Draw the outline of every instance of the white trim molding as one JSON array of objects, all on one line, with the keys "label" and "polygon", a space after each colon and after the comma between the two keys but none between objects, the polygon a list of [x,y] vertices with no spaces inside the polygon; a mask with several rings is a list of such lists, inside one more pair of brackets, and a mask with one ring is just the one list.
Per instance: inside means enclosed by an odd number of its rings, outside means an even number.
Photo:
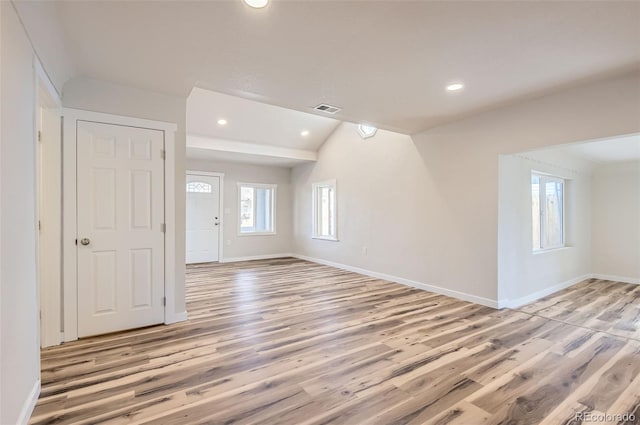
[{"label": "white trim molding", "polygon": [[640,285],[640,279],[611,275],[594,274],[590,273],[566,281],[519,298],[511,300],[505,299],[499,301],[499,308],[508,308],[515,309],[548,296],[586,280],[593,279],[597,279]]},{"label": "white trim molding", "polygon": [[187,319],[184,311],[176,312],[175,285],[176,270],[175,181],[175,135],[177,124],[68,108],[64,108],[63,151],[63,237],[62,245],[63,257],[64,342],[78,339],[77,294],[77,262],[76,247],[77,229],[76,179],[77,165],[76,149],[77,137],[77,121],[86,121],[159,130],[164,132],[165,161],[164,180],[165,236],[165,294],[166,300],[164,324],[173,323]]},{"label": "white trim molding", "polygon": [[229,263],[246,261],[261,260],[283,258],[299,258],[298,256],[290,253],[282,253],[278,254],[271,254],[251,256],[225,258],[221,258],[219,262],[222,263]]},{"label": "white trim molding", "polygon": [[439,294],[482,305],[493,308],[498,308],[498,301],[454,290],[447,289],[437,286],[411,280],[383,273],[376,272],[352,266],[316,258],[293,254],[292,257],[321,264],[384,280]]},{"label": "white trim molding", "polygon": [[640,285],[640,278],[636,278],[620,276],[612,275],[596,274],[592,274],[590,277],[595,279],[612,281],[633,284]]},{"label": "white trim molding", "polygon": [[164,131],[168,133],[175,133],[177,130],[177,124],[173,123],[145,119],[104,113],[70,108],[64,108],[65,117],[69,116],[78,120],[85,120],[95,122],[125,126],[130,126]]},{"label": "white trim molding", "polygon": [[[336,178],[329,180],[312,183],[312,221],[311,238],[314,239],[338,242],[338,207],[337,184]],[[318,232],[318,228],[320,227],[319,218],[319,204],[318,206],[319,189],[329,187],[332,192],[331,201],[333,202],[334,212],[332,219],[333,234],[329,235],[323,235]]]},{"label": "white trim molding", "polygon": [[506,299],[500,300],[498,304],[500,309],[505,308],[515,309],[538,300],[574,285],[583,281],[591,278],[592,274],[585,274],[585,275],[577,277],[555,285],[516,299]]},{"label": "white trim molding", "polygon": [[27,425],[33,412],[41,391],[41,381],[39,378],[34,384],[20,411],[16,424],[19,425]]},{"label": "white trim molding", "polygon": [[62,303],[61,296],[62,255],[60,251],[62,212],[62,130],[61,126],[63,110],[59,95],[38,59],[34,58],[36,96],[34,113],[36,157],[34,168],[36,172],[35,180],[36,184],[36,230],[37,261],[36,270],[38,286],[40,318],[40,347],[56,346],[62,341],[61,332],[62,325],[60,316]]}]

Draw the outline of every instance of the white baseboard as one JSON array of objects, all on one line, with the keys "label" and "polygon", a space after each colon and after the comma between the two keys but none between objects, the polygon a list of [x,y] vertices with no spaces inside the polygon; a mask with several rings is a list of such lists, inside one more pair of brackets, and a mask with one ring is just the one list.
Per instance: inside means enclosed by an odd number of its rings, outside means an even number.
[{"label": "white baseboard", "polygon": [[169,324],[176,323],[188,320],[187,310],[179,313],[166,314],[165,319],[165,324]]},{"label": "white baseboard", "polygon": [[596,274],[592,274],[591,277],[596,279],[613,281],[633,284],[640,285],[640,278],[635,278],[619,276],[611,275]]},{"label": "white baseboard", "polygon": [[345,270],[364,275],[397,283],[438,294],[444,295],[494,308],[498,308],[498,301],[457,291],[448,289],[403,278],[347,265],[326,260],[295,254],[290,255],[296,258],[321,264]]},{"label": "white baseboard", "polygon": [[499,308],[517,308],[535,301],[549,295],[567,288],[583,281],[591,278],[592,274],[587,274],[566,281],[519,298],[510,300],[507,299],[499,301]]},{"label": "white baseboard", "polygon": [[35,407],[37,401],[40,394],[41,386],[41,382],[39,378],[35,383],[27,398],[24,403],[17,420],[16,425],[27,425]]},{"label": "white baseboard", "polygon": [[636,284],[640,284],[640,279],[619,276],[595,274],[586,274],[566,281],[519,298],[511,300],[506,299],[498,301],[466,293],[387,274],[313,257],[297,254],[284,253],[276,254],[230,258],[220,259],[222,263],[292,257],[349,271],[372,277],[389,281],[447,296],[499,309],[506,308],[517,308],[567,288],[585,280],[592,278]]},{"label": "white baseboard", "polygon": [[227,263],[244,261],[261,260],[281,258],[294,257],[294,255],[290,253],[280,253],[278,254],[273,254],[261,255],[251,256],[239,257],[223,258],[218,261],[221,263]]}]

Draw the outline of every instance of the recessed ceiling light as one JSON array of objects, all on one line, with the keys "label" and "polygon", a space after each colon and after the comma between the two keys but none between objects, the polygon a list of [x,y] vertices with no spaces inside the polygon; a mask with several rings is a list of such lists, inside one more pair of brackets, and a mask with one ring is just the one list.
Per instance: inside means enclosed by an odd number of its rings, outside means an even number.
[{"label": "recessed ceiling light", "polygon": [[249,6],[255,8],[261,8],[265,7],[268,3],[268,0],[244,0],[245,3]]},{"label": "recessed ceiling light", "polygon": [[447,91],[458,91],[464,88],[464,84],[460,83],[455,83],[448,85],[446,88]]},{"label": "recessed ceiling light", "polygon": [[221,126],[223,126],[227,124],[227,120],[222,118],[220,119],[218,119],[217,124]]},{"label": "recessed ceiling light", "polygon": [[377,128],[373,126],[366,124],[359,124],[358,127],[358,132],[363,139],[369,138],[374,136],[377,132]]},{"label": "recessed ceiling light", "polygon": [[301,136],[305,137],[309,135],[311,133],[307,130],[303,130],[300,134],[301,134]]}]

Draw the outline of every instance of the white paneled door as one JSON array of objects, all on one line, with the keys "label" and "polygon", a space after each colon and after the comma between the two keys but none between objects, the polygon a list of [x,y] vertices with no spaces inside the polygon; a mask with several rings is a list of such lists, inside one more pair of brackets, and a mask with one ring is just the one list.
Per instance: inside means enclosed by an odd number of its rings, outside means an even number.
[{"label": "white paneled door", "polygon": [[220,213],[220,177],[192,174],[187,174],[186,199],[186,260],[187,264],[219,261]]},{"label": "white paneled door", "polygon": [[100,334],[161,323],[164,321],[164,153],[164,132],[156,130],[84,121],[77,121],[77,196],[78,316],[78,337]]}]

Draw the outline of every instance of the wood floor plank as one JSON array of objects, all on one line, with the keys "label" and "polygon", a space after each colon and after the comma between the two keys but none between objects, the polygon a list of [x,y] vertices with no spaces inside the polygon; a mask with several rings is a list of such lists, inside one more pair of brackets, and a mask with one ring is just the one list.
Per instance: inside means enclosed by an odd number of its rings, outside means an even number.
[{"label": "wood floor plank", "polygon": [[432,425],[517,424],[573,424],[576,412],[640,413],[640,287],[592,278],[517,310],[497,310],[359,274],[291,258],[222,264],[201,264],[187,267],[186,294],[189,321],[88,338],[42,350],[42,393],[29,423],[34,424],[296,424],[428,424]]},{"label": "wood floor plank", "polygon": [[475,424],[480,425],[488,422],[490,414],[487,412],[483,411],[469,402],[462,401],[451,408],[442,412],[442,413],[425,423],[425,425],[464,425]]}]

